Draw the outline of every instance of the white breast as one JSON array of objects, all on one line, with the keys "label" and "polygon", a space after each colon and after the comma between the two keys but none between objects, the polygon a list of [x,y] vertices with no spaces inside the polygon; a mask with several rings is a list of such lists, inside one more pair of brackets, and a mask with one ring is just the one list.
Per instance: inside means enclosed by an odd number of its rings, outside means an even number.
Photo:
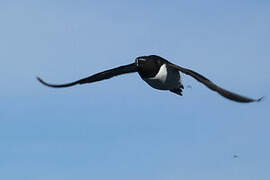
[{"label": "white breast", "polygon": [[165,64],[163,64],[160,68],[159,72],[158,73],[155,77],[147,78],[142,79],[147,82],[150,86],[156,89],[165,90],[169,90],[177,88],[181,85],[181,80],[179,72],[173,68],[169,67]]},{"label": "white breast", "polygon": [[165,83],[168,75],[166,64],[163,64],[160,68],[159,72],[158,73],[155,77],[149,78],[150,79],[154,80],[158,80],[163,83]]}]

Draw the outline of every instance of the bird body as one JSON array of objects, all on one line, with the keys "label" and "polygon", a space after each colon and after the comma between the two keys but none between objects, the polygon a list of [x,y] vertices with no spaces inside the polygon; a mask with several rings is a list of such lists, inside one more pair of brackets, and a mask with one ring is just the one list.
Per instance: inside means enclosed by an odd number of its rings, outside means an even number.
[{"label": "bird body", "polygon": [[160,68],[159,72],[153,77],[147,78],[141,78],[146,82],[152,87],[156,89],[163,90],[169,90],[173,89],[180,88],[181,84],[180,74],[179,71],[176,70],[167,66],[166,64],[163,64]]},{"label": "bird body", "polygon": [[47,86],[57,88],[67,87],[79,84],[91,83],[111,78],[120,75],[130,73],[138,72],[141,78],[148,84],[152,87],[159,90],[168,90],[172,92],[182,96],[182,90],[185,87],[182,85],[180,73],[181,72],[194,78],[198,81],[202,83],[211,90],[215,91],[224,97],[237,102],[247,103],[250,102],[259,101],[263,98],[253,99],[236,94],[222,88],[218,86],[208,79],[195,71],[178,66],[159,56],[153,55],[149,56],[141,56],[135,59],[135,63],[133,63],[115,68],[111,69],[101,72],[80,80],[65,84],[59,84],[61,85],[54,84],[50,84],[44,81],[40,77],[37,78],[41,83]]},{"label": "bird body", "polygon": [[181,95],[182,90],[183,86],[181,82],[181,79],[179,71],[174,68],[170,67],[167,62],[169,62],[168,61],[160,57],[151,55],[149,59],[149,56],[144,56],[136,58],[136,59],[135,63],[138,68],[139,74],[144,81],[152,87],[159,90],[164,90],[177,91],[176,94]]}]

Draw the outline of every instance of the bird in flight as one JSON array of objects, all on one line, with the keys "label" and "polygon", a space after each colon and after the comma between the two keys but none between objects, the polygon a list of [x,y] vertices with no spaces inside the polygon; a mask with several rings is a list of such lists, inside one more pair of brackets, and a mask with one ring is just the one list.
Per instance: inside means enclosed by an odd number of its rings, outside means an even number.
[{"label": "bird in flight", "polygon": [[191,76],[204,85],[210,89],[217,92],[222,96],[228,99],[238,102],[245,103],[254,102],[258,102],[262,100],[262,98],[256,99],[249,98],[229,91],[222,88],[218,86],[208,79],[202,75],[192,70],[176,65],[161,57],[156,55],[152,55],[148,56],[141,56],[136,58],[135,62],[127,65],[122,66],[107,70],[79,80],[70,83],[64,84],[50,84],[44,81],[38,77],[39,82],[47,86],[55,88],[61,88],[73,86],[79,84],[91,83],[111,78],[120,75],[124,74],[137,72],[144,81],[152,87],[159,90],[168,90],[178,95],[182,96],[182,91],[184,87],[181,80],[180,72],[185,74]]}]

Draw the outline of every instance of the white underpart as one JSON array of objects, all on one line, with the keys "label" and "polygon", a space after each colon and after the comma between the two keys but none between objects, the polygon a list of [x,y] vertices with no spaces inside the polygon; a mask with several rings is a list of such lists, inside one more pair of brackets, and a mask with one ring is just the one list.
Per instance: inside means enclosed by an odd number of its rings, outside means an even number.
[{"label": "white underpart", "polygon": [[143,80],[147,82],[150,86],[156,89],[163,90],[170,90],[174,89],[179,88],[181,84],[181,80],[180,76],[179,71],[175,70],[175,69],[170,67],[165,64],[163,64],[160,68],[159,72],[158,73],[155,77],[149,78],[144,78]]}]

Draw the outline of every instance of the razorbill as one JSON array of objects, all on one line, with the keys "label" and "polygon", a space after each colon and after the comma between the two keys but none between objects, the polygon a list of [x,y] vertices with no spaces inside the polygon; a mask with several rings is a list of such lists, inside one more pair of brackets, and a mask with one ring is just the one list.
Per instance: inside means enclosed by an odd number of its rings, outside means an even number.
[{"label": "razorbill", "polygon": [[182,90],[185,87],[182,85],[181,78],[179,71],[194,78],[198,81],[202,83],[210,89],[217,92],[222,96],[231,100],[238,102],[246,103],[258,101],[262,101],[262,98],[257,99],[253,99],[239,95],[224,89],[218,86],[208,79],[202,75],[192,70],[176,65],[161,57],[156,55],[151,55],[149,56],[141,56],[136,58],[135,62],[130,64],[107,70],[79,80],[70,83],[64,84],[50,84],[44,81],[38,77],[37,78],[41,83],[47,86],[55,88],[60,88],[72,86],[79,84],[91,83],[111,78],[120,75],[130,73],[138,72],[141,78],[148,84],[152,87],[156,89],[163,90],[168,90],[178,95],[182,96]]}]

